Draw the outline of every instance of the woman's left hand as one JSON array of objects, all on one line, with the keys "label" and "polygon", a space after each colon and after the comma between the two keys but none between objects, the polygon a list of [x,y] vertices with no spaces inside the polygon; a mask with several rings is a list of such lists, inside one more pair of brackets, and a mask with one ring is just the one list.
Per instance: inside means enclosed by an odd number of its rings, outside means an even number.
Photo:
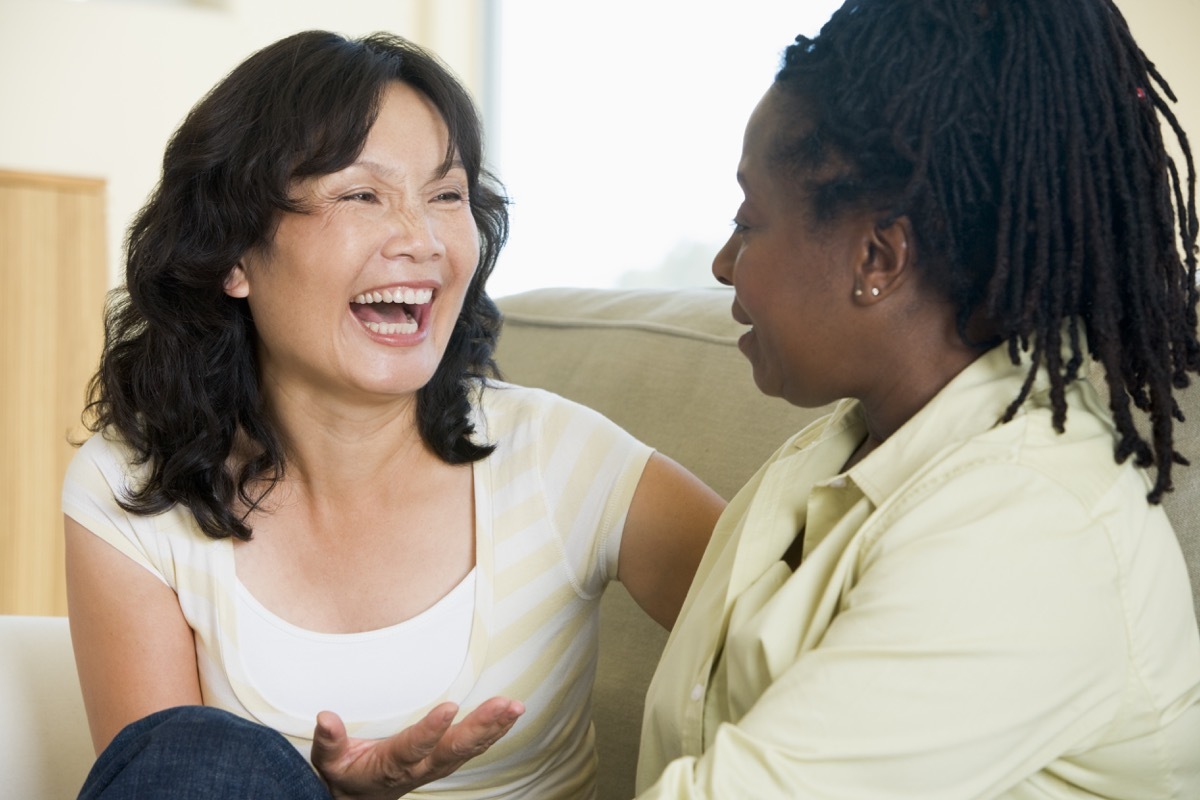
[{"label": "woman's left hand", "polygon": [[450,774],[469,760],[481,754],[510,730],[525,708],[520,702],[498,697],[484,702],[457,724],[452,724],[459,707],[453,703],[444,703],[434,708],[421,721],[383,740],[351,739],[341,719],[334,712],[324,711],[318,715],[312,750],[312,763],[329,787],[333,797],[360,800],[392,800],[422,785]]}]

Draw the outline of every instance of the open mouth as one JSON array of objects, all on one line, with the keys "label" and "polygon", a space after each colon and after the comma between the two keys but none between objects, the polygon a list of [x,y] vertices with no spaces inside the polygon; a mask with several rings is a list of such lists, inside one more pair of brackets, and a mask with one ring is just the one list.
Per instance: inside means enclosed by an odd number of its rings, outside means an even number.
[{"label": "open mouth", "polygon": [[351,312],[368,330],[380,335],[397,335],[414,334],[419,330],[427,314],[434,291],[429,288],[394,288],[385,290],[369,292],[357,295],[350,304]]}]

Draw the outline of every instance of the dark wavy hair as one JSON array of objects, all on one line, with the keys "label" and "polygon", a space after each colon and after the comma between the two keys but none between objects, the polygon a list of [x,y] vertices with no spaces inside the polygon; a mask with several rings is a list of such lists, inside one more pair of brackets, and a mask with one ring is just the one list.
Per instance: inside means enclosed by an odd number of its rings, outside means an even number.
[{"label": "dark wavy hair", "polygon": [[471,381],[496,374],[492,356],[500,325],[500,315],[484,288],[508,233],[507,199],[483,164],[482,128],[473,103],[462,85],[436,57],[400,37],[380,33],[354,41],[329,32],[311,31],[290,36],[255,53],[236,68],[192,109],[165,149],[161,181],[128,230],[125,287],[112,292],[106,312],[106,341],[100,366],[90,385],[88,420],[91,431],[113,430],[131,447],[136,463],[148,466],[146,480],[118,499],[129,512],[152,515],[182,503],[209,537],[249,539],[252,533],[234,503],[253,509],[285,474],[285,452],[261,394],[256,357],[256,331],[245,300],[228,297],[222,288],[228,273],[247,251],[268,245],[280,213],[304,211],[289,192],[295,180],[340,171],[357,158],[377,115],[385,87],[398,80],[425,94],[438,109],[450,133],[444,170],[459,158],[467,173],[470,208],[480,235],[480,261],[444,356],[431,381],[417,393],[418,428],[425,443],[447,463],[467,463],[488,456],[493,446],[473,442],[469,396]]},{"label": "dark wavy hair", "polygon": [[[922,279],[954,304],[963,341],[972,322],[983,318],[1017,364],[1020,350],[1031,350],[1032,364],[1024,386],[1003,417],[1010,420],[1027,397],[1040,366],[1049,371],[1055,428],[1062,431],[1066,422],[1065,384],[1076,378],[1083,361],[1081,326],[1091,355],[1103,365],[1118,434],[1114,457],[1157,469],[1151,503],[1171,489],[1171,465],[1188,463],[1173,447],[1173,422],[1184,421],[1172,390],[1185,388],[1200,365],[1197,337],[1196,175],[1187,137],[1166,102],[1176,100],[1166,82],[1134,41],[1124,19],[1111,0],[849,0],[813,39],[801,35],[786,51],[774,85],[788,95],[789,112],[804,119],[778,142],[777,162],[811,194],[815,217],[826,222],[845,210],[874,210],[884,223],[907,216],[916,235]],[[1186,163],[1186,184],[1165,149],[1160,117],[1177,139]],[[1136,428],[1130,406],[1146,411],[1151,423],[1147,439]]]}]

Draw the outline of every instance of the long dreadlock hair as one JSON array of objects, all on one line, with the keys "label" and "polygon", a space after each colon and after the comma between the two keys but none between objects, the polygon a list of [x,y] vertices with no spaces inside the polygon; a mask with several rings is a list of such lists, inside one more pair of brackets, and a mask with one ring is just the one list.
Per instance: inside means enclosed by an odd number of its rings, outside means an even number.
[{"label": "long dreadlock hair", "polygon": [[[1177,98],[1135,42],[1113,0],[849,0],[812,39],[801,35],[787,50],[775,84],[795,99],[791,107],[806,117],[803,133],[781,145],[778,156],[787,165],[810,176],[831,163],[837,176],[810,187],[817,219],[830,219],[847,208],[881,208],[888,220],[907,215],[915,229],[922,278],[956,305],[959,335],[969,343],[968,323],[981,315],[1008,346],[1014,364],[1028,350],[1032,363],[1024,385],[1003,418],[1010,421],[1027,397],[1040,367],[1049,371],[1054,426],[1061,432],[1066,424],[1065,388],[1083,364],[1082,326],[1090,356],[1103,365],[1117,432],[1114,458],[1156,468],[1149,500],[1156,503],[1172,488],[1171,467],[1188,463],[1173,447],[1173,423],[1184,419],[1172,391],[1189,385],[1188,373],[1200,371],[1200,345],[1197,341],[1196,171],[1186,135],[1167,103]],[[1175,136],[1186,164],[1186,184],[1165,148],[1160,118]],[[1138,433],[1131,406],[1148,413],[1149,437]]]}]

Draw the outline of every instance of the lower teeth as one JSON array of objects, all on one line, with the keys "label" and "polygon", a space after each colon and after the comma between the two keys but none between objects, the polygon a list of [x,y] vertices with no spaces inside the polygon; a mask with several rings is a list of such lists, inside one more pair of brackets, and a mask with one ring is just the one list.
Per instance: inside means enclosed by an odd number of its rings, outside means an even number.
[{"label": "lower teeth", "polygon": [[368,329],[376,333],[385,335],[404,334],[416,333],[418,326],[416,322],[392,323],[366,322],[365,325]]}]

